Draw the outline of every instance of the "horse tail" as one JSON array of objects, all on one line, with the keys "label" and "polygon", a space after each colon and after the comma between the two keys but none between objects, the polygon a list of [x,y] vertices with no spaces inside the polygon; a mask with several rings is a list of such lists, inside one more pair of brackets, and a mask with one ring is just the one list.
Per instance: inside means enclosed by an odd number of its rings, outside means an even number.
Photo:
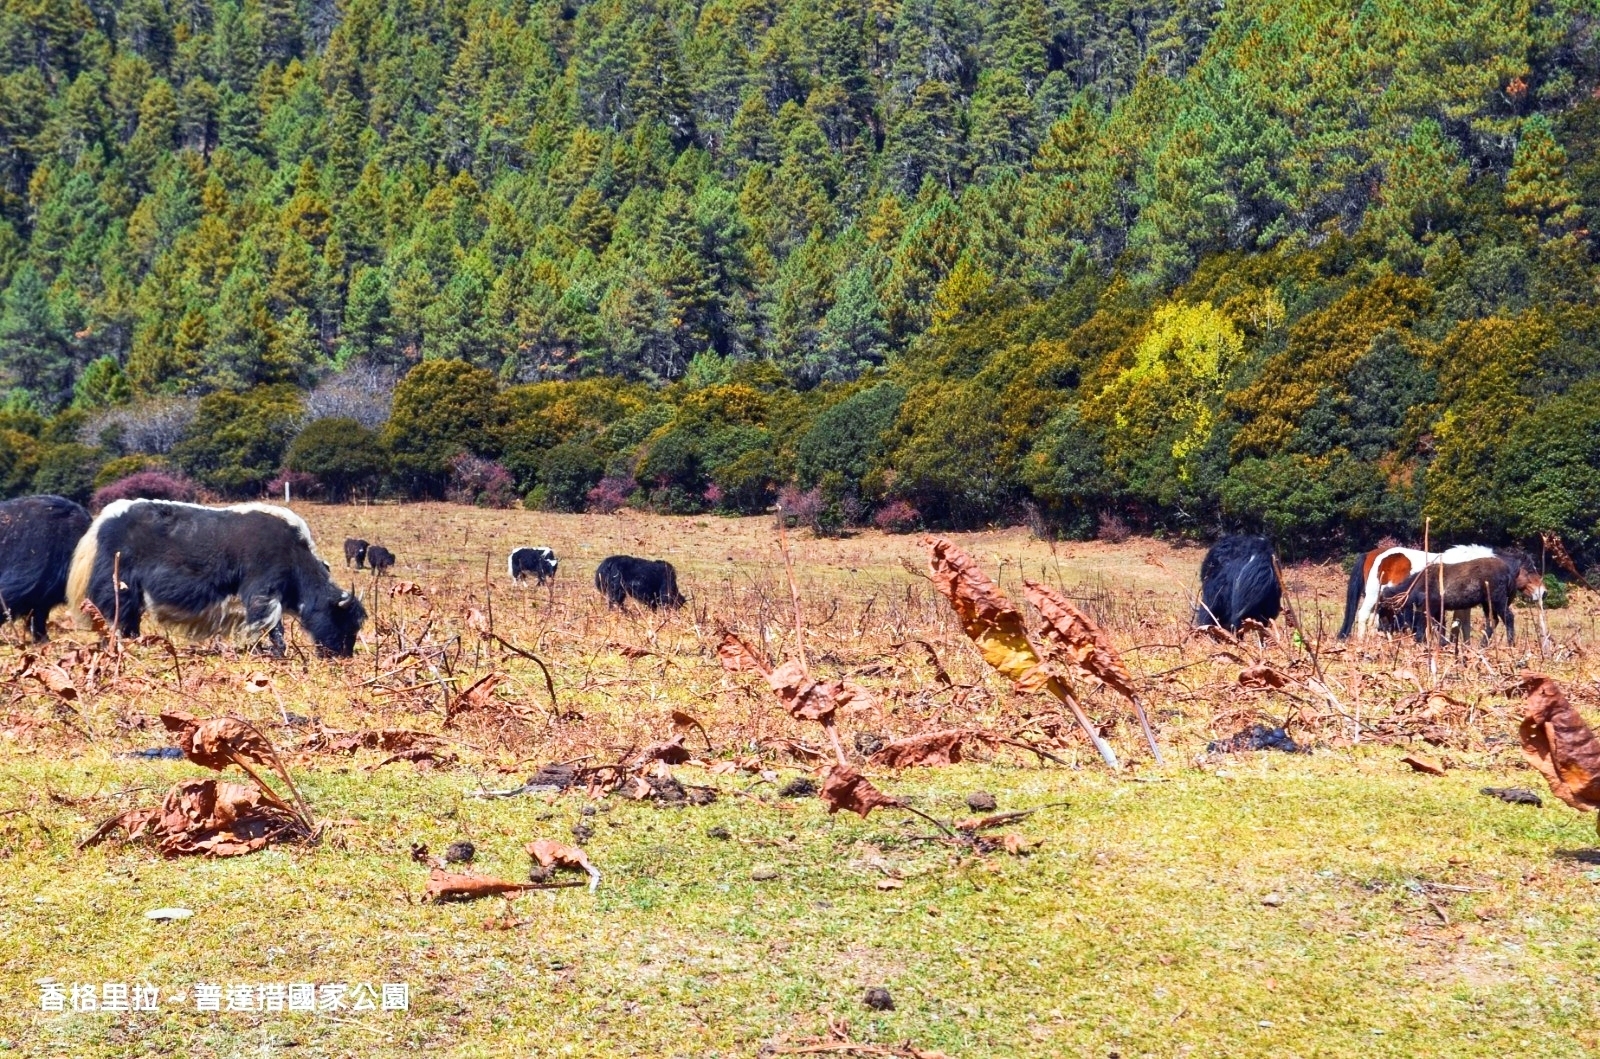
[{"label": "horse tail", "polygon": [[1337,635],[1340,640],[1347,640],[1353,629],[1356,614],[1360,604],[1366,577],[1365,563],[1368,553],[1364,552],[1357,554],[1348,582],[1345,611],[1342,624]]}]

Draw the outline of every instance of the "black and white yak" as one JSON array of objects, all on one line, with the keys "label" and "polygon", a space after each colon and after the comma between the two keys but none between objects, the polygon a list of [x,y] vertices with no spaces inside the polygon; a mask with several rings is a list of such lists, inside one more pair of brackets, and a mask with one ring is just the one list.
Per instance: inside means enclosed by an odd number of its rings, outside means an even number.
[{"label": "black and white yak", "polygon": [[81,505],[59,496],[41,495],[0,502],[0,619],[7,621],[27,618],[34,642],[47,640],[47,621],[51,608],[66,602],[69,570],[75,546],[92,523],[89,514]]},{"label": "black and white yak", "polygon": [[596,569],[595,586],[606,597],[608,606],[625,609],[626,599],[630,597],[653,610],[661,607],[678,608],[686,601],[677,588],[675,568],[665,560],[649,560],[623,555],[615,555],[604,559]]},{"label": "black and white yak", "polygon": [[1264,623],[1269,622],[1281,613],[1281,592],[1272,544],[1265,537],[1233,535],[1221,538],[1206,554],[1201,565],[1201,603],[1195,615],[1195,624],[1200,627],[1216,625],[1236,634],[1244,621],[1252,619]]},{"label": "black and white yak", "polygon": [[508,559],[508,572],[513,581],[520,581],[527,576],[532,575],[540,585],[556,576],[559,561],[550,547],[520,547],[511,552]]},{"label": "black and white yak", "polygon": [[252,645],[267,637],[273,653],[283,653],[282,616],[292,613],[324,653],[349,657],[366,614],[358,598],[334,584],[327,565],[316,552],[307,523],[286,508],[256,502],[216,508],[186,503],[140,499],[113,502],[100,513],[76,547],[69,577],[69,599],[76,608],[87,597],[122,636],[136,637],[145,616],[192,639],[241,634]]}]

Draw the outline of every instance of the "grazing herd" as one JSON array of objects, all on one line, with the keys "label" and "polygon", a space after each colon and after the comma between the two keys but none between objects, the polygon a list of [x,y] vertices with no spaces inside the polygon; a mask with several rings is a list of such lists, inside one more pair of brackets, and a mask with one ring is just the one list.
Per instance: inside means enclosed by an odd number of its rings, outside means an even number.
[{"label": "grazing herd", "polygon": [[[323,654],[350,657],[367,612],[354,592],[337,586],[303,519],[285,507],[257,502],[218,507],[143,498],[113,502],[94,517],[71,500],[50,495],[0,502],[0,620],[26,620],[34,642],[46,640],[49,610],[66,602],[85,626],[98,617],[123,636],[138,636],[143,618],[193,638],[234,634],[279,654],[285,649],[282,617],[294,615]],[[1470,629],[1470,610],[1483,608],[1488,638],[1500,623],[1514,642],[1513,596],[1543,599],[1544,577],[1526,552],[1468,545],[1431,553],[1396,546],[1360,554],[1350,575],[1341,638],[1364,638],[1374,616],[1385,630],[1409,632],[1422,641],[1430,625],[1465,638]],[[1200,598],[1193,623],[1238,633],[1248,622],[1269,623],[1283,610],[1281,575],[1271,542],[1260,536],[1233,535],[1220,539],[1202,559]],[[616,554],[598,564],[593,582],[610,607],[626,609],[629,599],[653,610],[685,604],[672,563]],[[551,547],[517,547],[507,558],[509,578],[544,585],[556,577],[560,562]],[[393,568],[397,557],[385,546],[353,537],[344,541],[345,565],[380,576]]]}]

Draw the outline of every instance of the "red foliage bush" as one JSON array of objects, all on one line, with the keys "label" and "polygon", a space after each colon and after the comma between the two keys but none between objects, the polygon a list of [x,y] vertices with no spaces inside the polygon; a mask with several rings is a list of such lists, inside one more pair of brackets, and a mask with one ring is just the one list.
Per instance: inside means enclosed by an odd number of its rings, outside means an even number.
[{"label": "red foliage bush", "polygon": [[894,500],[879,508],[873,517],[873,525],[884,532],[895,533],[908,533],[916,529],[920,523],[921,516],[915,507],[903,500]]},{"label": "red foliage bush", "polygon": [[127,499],[147,499],[195,502],[200,498],[200,490],[196,483],[181,474],[152,471],[141,471],[111,483],[96,491],[91,500],[91,508],[97,512],[112,502]]},{"label": "red foliage bush", "polygon": [[586,493],[586,510],[603,514],[611,514],[625,506],[635,489],[635,484],[632,479],[621,477],[606,477]]},{"label": "red foliage bush", "polygon": [[514,506],[518,500],[513,476],[499,463],[463,453],[450,462],[450,484],[447,490],[447,498],[453,502],[493,508],[508,508]]}]

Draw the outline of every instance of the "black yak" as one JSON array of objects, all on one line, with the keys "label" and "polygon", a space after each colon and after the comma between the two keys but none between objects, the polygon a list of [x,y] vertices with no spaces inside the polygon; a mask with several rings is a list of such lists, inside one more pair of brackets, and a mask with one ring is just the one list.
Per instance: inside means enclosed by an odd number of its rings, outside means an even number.
[{"label": "black yak", "polygon": [[0,617],[7,621],[27,618],[34,642],[47,640],[47,621],[50,609],[66,601],[68,576],[74,548],[92,522],[88,512],[76,502],[57,496],[41,495],[0,502]]},{"label": "black yak", "polygon": [[380,545],[372,545],[367,548],[365,556],[367,565],[377,576],[386,572],[392,568],[396,561],[394,553]]},{"label": "black yak", "polygon": [[1232,535],[1220,539],[1207,553],[1201,565],[1201,605],[1195,614],[1195,625],[1202,627],[1216,625],[1236,633],[1244,621],[1251,619],[1265,623],[1277,617],[1281,611],[1281,594],[1272,545],[1266,538],[1258,536]]},{"label": "black yak", "polygon": [[673,608],[681,607],[685,601],[677,586],[675,569],[670,563],[662,560],[649,560],[623,555],[609,556],[599,564],[595,574],[595,586],[606,598],[609,606],[625,609],[626,599],[630,597],[654,610],[662,606]]}]

